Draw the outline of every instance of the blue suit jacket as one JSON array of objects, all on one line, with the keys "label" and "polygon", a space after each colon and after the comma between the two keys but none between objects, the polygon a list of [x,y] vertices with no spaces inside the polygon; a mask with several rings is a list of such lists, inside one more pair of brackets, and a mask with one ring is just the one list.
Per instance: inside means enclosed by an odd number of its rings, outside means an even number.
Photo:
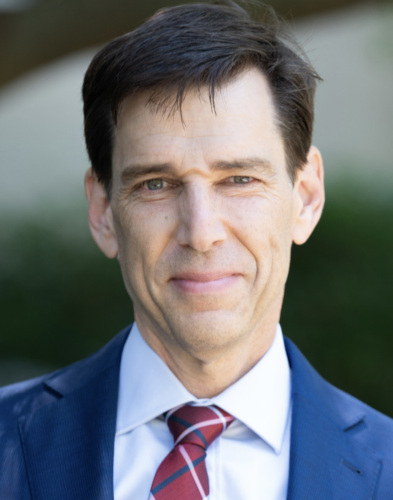
[{"label": "blue suit jacket", "polygon": [[[0,500],[113,500],[113,462],[119,370],[122,349],[129,331],[129,327],[93,356],[52,374],[0,389]],[[285,341],[293,376],[293,415],[291,435],[290,470],[288,500],[393,500],[393,421],[350,396],[333,387],[320,377],[291,342]]]}]

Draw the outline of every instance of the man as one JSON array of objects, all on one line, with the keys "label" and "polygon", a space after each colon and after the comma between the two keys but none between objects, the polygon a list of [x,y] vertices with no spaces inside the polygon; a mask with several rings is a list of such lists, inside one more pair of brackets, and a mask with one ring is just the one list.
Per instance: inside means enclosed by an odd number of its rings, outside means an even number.
[{"label": "man", "polygon": [[324,199],[322,157],[311,144],[314,88],[318,75],[282,38],[275,24],[253,20],[238,6],[197,4],[162,10],[136,30],[108,44],[93,58],[83,85],[86,142],[92,165],[85,178],[91,230],[96,243],[108,258],[118,258],[127,290],[133,302],[136,321],[94,356],[50,375],[1,390],[1,446],[0,499],[200,499],[393,499],[393,421],[329,385],[310,366],[290,340],[283,340],[279,320],[292,245],[306,242],[321,216]]}]

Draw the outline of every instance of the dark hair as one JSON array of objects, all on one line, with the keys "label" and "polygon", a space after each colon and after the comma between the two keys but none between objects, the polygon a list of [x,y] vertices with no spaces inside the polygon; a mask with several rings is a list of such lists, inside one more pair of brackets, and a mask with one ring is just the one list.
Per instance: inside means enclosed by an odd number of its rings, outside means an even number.
[{"label": "dark hair", "polygon": [[118,110],[121,103],[127,96],[146,90],[150,91],[149,104],[163,111],[173,112],[180,109],[185,93],[191,88],[207,87],[213,110],[215,92],[224,84],[249,67],[259,68],[269,82],[275,104],[279,126],[284,143],[288,170],[291,180],[295,179],[297,169],[305,164],[312,137],[314,92],[319,76],[305,58],[287,37],[271,8],[264,8],[263,16],[256,19],[236,4],[207,4],[199,3],[178,6],[161,10],[136,29],[110,42],[94,57],[86,73],[83,85],[83,91],[86,143],[93,170],[98,178],[110,192],[112,171],[112,150]]}]

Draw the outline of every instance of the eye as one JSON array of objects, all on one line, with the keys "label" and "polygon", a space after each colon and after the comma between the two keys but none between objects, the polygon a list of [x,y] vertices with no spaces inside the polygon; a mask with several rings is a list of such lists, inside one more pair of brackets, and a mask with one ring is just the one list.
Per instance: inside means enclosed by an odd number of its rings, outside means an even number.
[{"label": "eye", "polygon": [[164,180],[159,178],[155,178],[157,179],[152,179],[145,181],[145,185],[147,189],[153,191],[162,189],[164,186]]},{"label": "eye", "polygon": [[252,180],[252,178],[248,176],[234,176],[233,178],[233,182],[237,184],[246,184],[251,182]]}]

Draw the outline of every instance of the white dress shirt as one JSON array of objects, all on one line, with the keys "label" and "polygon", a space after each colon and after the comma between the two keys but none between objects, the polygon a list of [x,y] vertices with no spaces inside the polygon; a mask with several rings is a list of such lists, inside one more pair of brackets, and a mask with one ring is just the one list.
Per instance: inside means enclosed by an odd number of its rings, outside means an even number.
[{"label": "white dress shirt", "polygon": [[210,445],[207,451],[206,465],[209,478],[210,491],[209,500],[286,500],[288,484],[291,413],[291,375],[280,326],[278,325],[272,346],[260,361],[238,381],[216,397],[206,400],[197,399],[186,389],[161,359],[144,341],[135,323],[123,349],[120,371],[120,379],[114,461],[114,500],[147,500],[155,473],[161,462],[173,447],[173,438],[161,414],[174,407],[191,402],[202,404],[216,404],[237,418],[224,433]]}]

